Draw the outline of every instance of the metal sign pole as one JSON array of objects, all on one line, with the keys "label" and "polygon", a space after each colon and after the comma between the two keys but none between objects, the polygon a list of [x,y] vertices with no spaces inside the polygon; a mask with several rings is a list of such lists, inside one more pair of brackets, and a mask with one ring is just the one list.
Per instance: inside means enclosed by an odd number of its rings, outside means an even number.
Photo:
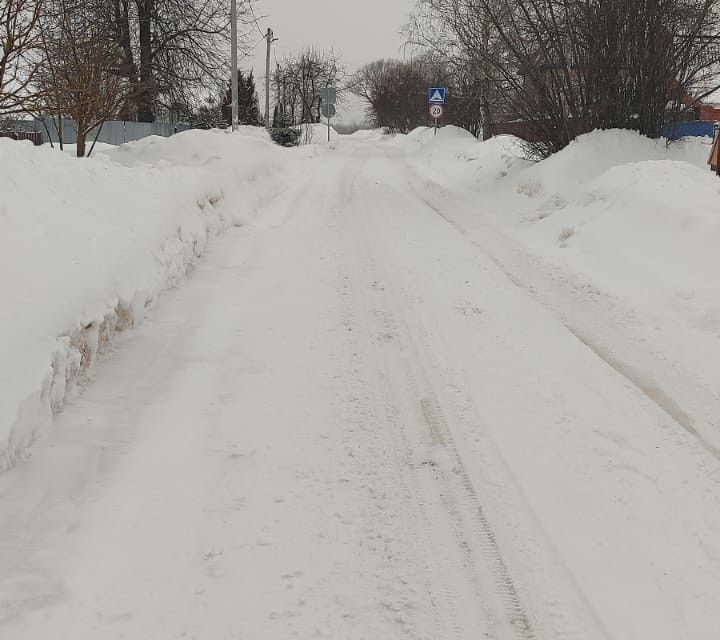
[{"label": "metal sign pole", "polygon": [[320,90],[320,107],[321,115],[327,117],[328,137],[328,142],[331,142],[331,118],[336,115],[336,111],[335,107],[337,99],[337,88],[327,86]]},{"label": "metal sign pole", "polygon": [[274,34],[271,28],[268,28],[266,35],[267,44],[266,51],[266,76],[265,99],[265,126],[268,130],[270,127],[270,69],[271,47],[274,40]]},{"label": "metal sign pole", "polygon": [[439,124],[439,118],[443,116],[444,112],[444,106],[446,103],[446,99],[447,89],[443,87],[431,87],[428,92],[429,113],[434,120],[434,136],[437,136]]}]

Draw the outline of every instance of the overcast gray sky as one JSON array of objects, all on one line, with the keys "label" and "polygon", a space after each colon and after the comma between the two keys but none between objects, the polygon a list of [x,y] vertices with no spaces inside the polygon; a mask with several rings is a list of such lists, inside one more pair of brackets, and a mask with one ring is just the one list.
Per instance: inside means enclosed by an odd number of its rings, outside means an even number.
[{"label": "overcast gray sky", "polygon": [[[292,52],[309,45],[316,45],[322,48],[334,47],[335,51],[341,55],[349,71],[378,58],[402,57],[403,38],[399,32],[408,19],[408,15],[414,6],[415,0],[292,0],[258,0],[256,7],[260,27],[263,32],[270,26],[278,39],[274,46],[278,60],[286,53]],[[262,42],[256,49],[254,57],[240,64],[246,68],[253,66],[259,86],[265,78],[265,47]],[[258,86],[260,93],[264,95],[263,87]],[[261,37],[256,29],[257,40]]]}]

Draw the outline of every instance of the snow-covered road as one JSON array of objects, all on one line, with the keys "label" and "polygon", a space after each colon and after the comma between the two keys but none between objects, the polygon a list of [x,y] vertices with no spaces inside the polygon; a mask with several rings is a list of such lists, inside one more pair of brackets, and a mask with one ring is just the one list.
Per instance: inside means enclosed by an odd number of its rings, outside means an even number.
[{"label": "snow-covered road", "polygon": [[4,640],[132,640],[442,639],[712,640],[720,627],[720,462],[715,451],[666,406],[609,362],[538,296],[499,264],[499,258],[452,221],[458,201],[446,204],[390,144],[349,141],[313,161],[311,170],[272,202],[256,222],[225,235],[181,287],[167,294],[144,325],[123,337],[82,394],[56,419],[52,433],[34,448],[32,458],[0,477],[0,637]]}]

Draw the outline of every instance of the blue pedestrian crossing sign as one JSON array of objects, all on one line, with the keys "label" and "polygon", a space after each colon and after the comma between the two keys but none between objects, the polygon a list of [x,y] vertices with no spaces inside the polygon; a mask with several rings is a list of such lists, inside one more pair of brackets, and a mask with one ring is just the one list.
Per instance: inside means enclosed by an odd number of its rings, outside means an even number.
[{"label": "blue pedestrian crossing sign", "polygon": [[428,102],[431,104],[440,104],[444,105],[446,101],[446,88],[434,87],[429,89],[428,96]]}]

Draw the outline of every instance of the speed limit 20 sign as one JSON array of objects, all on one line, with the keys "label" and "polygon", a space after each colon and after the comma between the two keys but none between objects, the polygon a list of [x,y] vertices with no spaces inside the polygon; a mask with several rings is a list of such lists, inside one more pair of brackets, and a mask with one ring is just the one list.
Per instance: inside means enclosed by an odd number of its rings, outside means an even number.
[{"label": "speed limit 20 sign", "polygon": [[431,104],[429,108],[429,113],[431,117],[437,120],[442,117],[444,113],[444,109],[443,105],[439,104]]}]

